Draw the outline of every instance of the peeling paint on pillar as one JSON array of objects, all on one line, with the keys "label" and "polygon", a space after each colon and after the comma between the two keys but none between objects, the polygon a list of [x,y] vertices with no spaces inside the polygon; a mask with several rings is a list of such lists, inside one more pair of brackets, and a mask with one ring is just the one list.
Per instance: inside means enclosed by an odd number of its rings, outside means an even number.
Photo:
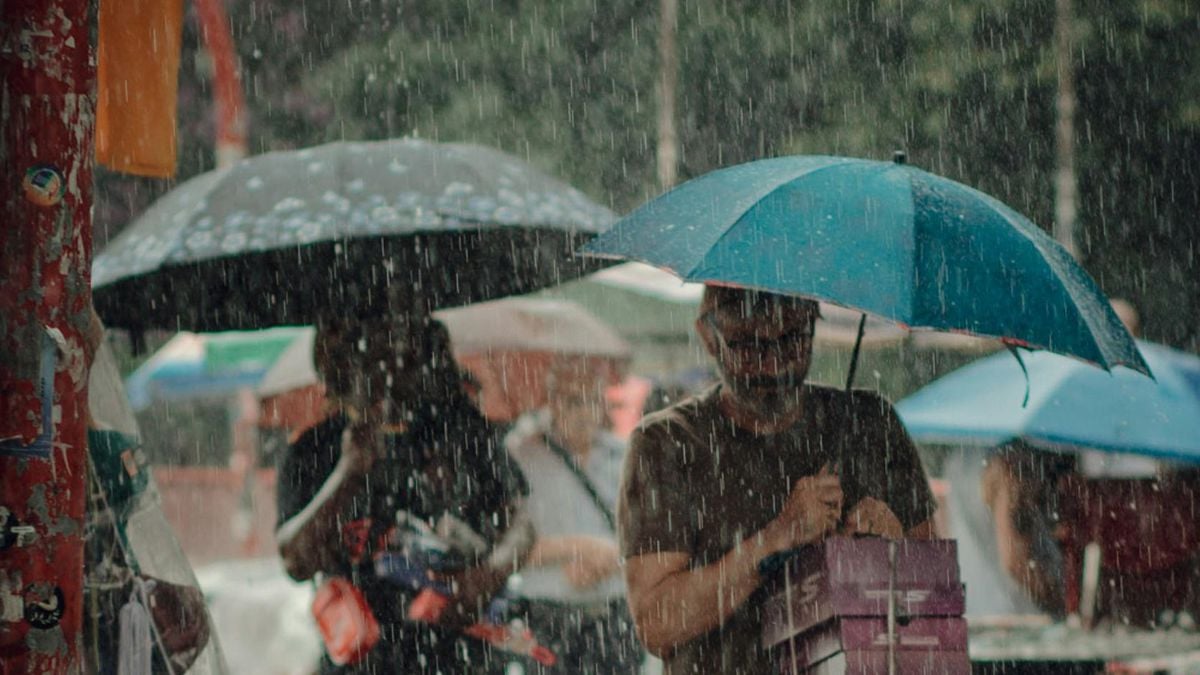
[{"label": "peeling paint on pillar", "polygon": [[[91,30],[95,23],[94,0],[3,0],[4,25],[0,32],[0,182],[0,276],[0,504],[16,522],[33,528],[36,534],[0,550],[0,673],[81,673],[80,631],[83,613],[83,526],[86,491],[86,383],[89,363],[84,347],[90,319],[91,208],[95,67]],[[42,379],[41,364],[50,358],[55,368]],[[42,391],[52,391],[50,405],[43,407]]]}]

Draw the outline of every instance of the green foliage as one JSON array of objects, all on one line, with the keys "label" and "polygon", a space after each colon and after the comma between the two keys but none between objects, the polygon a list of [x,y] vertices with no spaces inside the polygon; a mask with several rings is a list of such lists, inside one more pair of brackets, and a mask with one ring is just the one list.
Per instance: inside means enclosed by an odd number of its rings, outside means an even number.
[{"label": "green foliage", "polygon": [[[251,148],[255,152],[345,138],[377,139],[407,135],[491,144],[526,158],[622,212],[659,192],[655,170],[658,3],[632,0],[363,0],[230,0],[229,8],[251,108]],[[844,0],[840,2],[680,0],[678,116],[682,179],[722,166],[773,155],[796,153],[845,154],[886,159],[895,149],[907,149],[910,162],[990,192],[1048,228],[1052,222],[1055,118],[1054,0]],[[1191,0],[1104,3],[1075,1],[1074,54],[1078,100],[1076,125],[1082,260],[1109,294],[1130,297],[1142,309],[1150,337],[1185,347],[1199,348],[1200,283],[1196,273],[1195,247],[1200,191],[1200,5]],[[204,59],[186,55],[181,84],[184,177],[207,167]],[[194,47],[197,37],[190,26],[184,42]]]}]

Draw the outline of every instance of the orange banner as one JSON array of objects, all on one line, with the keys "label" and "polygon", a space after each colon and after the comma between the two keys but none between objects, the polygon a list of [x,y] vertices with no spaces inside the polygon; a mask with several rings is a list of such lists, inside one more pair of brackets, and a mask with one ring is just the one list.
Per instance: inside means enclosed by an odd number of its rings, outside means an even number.
[{"label": "orange banner", "polygon": [[133,174],[156,177],[171,177],[175,174],[176,154],[176,117],[178,76],[183,10],[182,0],[100,0],[99,16],[96,130],[96,161],[111,169]]}]

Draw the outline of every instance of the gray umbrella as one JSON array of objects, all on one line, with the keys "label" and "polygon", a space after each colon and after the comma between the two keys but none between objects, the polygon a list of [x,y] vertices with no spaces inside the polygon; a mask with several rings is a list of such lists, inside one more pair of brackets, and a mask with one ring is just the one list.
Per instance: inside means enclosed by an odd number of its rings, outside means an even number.
[{"label": "gray umbrella", "polygon": [[528,292],[573,278],[598,267],[572,254],[585,239],[607,228],[615,215],[571,187],[502,152],[487,147],[406,139],[371,143],[335,143],[304,150],[263,154],[189,180],[159,200],[96,257],[93,268],[96,308],[108,324],[132,328],[221,330],[310,323],[321,310],[377,311],[400,302],[438,308]]}]

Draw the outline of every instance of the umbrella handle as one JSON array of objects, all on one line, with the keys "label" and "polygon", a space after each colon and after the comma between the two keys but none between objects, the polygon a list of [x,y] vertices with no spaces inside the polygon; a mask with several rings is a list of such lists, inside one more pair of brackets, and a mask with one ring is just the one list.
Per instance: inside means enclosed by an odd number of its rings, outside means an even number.
[{"label": "umbrella handle", "polygon": [[887,552],[889,576],[888,581],[888,591],[886,625],[887,633],[887,659],[888,665],[887,669],[888,675],[896,675],[897,671],[896,657],[897,629],[897,616],[898,610],[896,598],[897,566],[897,540],[889,540]]},{"label": "umbrella handle", "polygon": [[857,332],[856,341],[852,353],[845,388],[847,392],[851,390],[856,373],[859,355],[865,331],[865,325],[867,318],[866,313],[862,313]]},{"label": "umbrella handle", "polygon": [[1031,386],[1029,373],[1025,364],[1016,346],[1010,344],[1006,347],[1018,363],[1024,375],[1026,384],[1024,397],[1021,406],[1022,408],[1026,408],[1029,400]]}]

